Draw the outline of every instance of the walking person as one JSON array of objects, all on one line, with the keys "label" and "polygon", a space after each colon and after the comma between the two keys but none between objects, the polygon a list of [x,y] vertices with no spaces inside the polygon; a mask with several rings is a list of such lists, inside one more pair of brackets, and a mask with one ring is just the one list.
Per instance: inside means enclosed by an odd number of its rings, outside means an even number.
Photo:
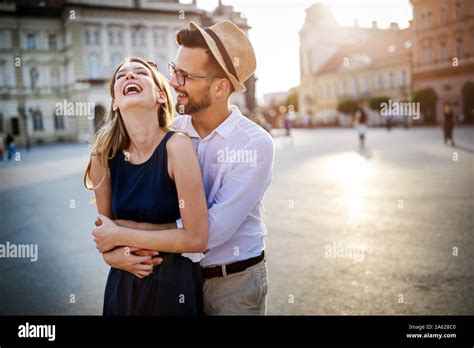
[{"label": "walking person", "polygon": [[5,145],[2,137],[0,137],[0,161],[2,162],[4,161]]},{"label": "walking person", "polygon": [[360,148],[365,148],[365,142],[367,130],[367,118],[366,114],[363,109],[359,106],[356,111],[355,116],[355,126],[357,130],[359,139],[359,144]]},{"label": "walking person", "polygon": [[443,110],[444,114],[443,129],[444,137],[444,141],[445,145],[447,145],[449,140],[451,146],[455,147],[455,145],[453,137],[453,131],[455,119],[455,117],[450,104],[446,102],[444,105],[444,109]]},{"label": "walking person", "polygon": [[11,161],[15,155],[16,151],[16,147],[14,137],[11,133],[8,133],[6,138],[7,152],[8,161]]}]

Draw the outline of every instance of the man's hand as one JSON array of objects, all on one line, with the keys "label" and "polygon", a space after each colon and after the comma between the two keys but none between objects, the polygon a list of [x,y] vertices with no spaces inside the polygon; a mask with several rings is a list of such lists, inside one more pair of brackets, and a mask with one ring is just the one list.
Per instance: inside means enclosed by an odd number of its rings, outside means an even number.
[{"label": "man's hand", "polygon": [[139,249],[130,247],[119,247],[103,254],[103,258],[108,265],[114,268],[129,272],[141,279],[150,275],[153,271],[153,267],[162,263],[163,259],[157,255],[159,253],[155,251]]}]

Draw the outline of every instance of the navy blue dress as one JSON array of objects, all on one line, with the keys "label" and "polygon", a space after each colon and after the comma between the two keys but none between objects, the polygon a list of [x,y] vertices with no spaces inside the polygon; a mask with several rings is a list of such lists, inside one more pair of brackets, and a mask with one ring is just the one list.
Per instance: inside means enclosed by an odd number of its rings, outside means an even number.
[{"label": "navy blue dress", "polygon": [[[149,276],[141,279],[128,272],[113,268],[110,269],[105,291],[103,315],[201,315],[203,311],[202,304],[202,283],[201,272],[199,263],[195,263],[177,253],[169,253],[159,252],[163,260],[161,265],[155,266],[153,273]],[[168,175],[166,143],[175,132],[169,131],[147,161],[141,164],[133,164],[127,161],[122,151],[118,152],[109,162],[111,181],[113,213],[116,219],[121,219],[158,224],[174,222],[180,218],[179,203],[175,182]]]}]

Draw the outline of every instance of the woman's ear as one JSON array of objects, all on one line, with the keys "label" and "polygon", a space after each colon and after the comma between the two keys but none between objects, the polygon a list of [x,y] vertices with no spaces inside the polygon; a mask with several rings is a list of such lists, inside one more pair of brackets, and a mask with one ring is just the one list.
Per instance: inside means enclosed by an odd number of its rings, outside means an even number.
[{"label": "woman's ear", "polygon": [[115,100],[116,99],[112,100],[112,109],[113,111],[117,111],[118,109],[118,108],[117,104]]},{"label": "woman's ear", "polygon": [[164,92],[159,91],[158,94],[157,102],[160,104],[165,104],[167,101],[166,93]]}]

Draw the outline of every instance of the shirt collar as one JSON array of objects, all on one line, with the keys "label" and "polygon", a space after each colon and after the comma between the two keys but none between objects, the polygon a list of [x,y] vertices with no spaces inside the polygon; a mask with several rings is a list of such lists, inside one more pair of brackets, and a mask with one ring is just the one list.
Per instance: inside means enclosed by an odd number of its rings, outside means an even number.
[{"label": "shirt collar", "polygon": [[[230,105],[231,113],[220,125],[209,134],[206,138],[212,137],[214,133],[218,133],[220,135],[225,138],[231,133],[237,124],[239,120],[243,116],[238,107],[234,105]],[[184,130],[188,135],[188,136],[196,138],[201,138],[195,129],[192,124],[192,116],[187,115],[186,122],[184,126]]]}]

